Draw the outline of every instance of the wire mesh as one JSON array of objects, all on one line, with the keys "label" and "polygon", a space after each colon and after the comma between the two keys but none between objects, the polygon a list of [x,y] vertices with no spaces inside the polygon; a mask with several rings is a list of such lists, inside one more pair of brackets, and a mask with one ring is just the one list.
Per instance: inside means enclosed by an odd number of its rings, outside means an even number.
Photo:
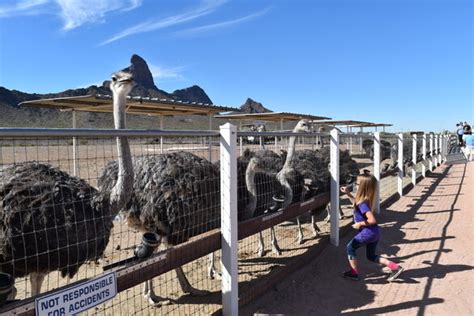
[{"label": "wire mesh", "polygon": [[[219,139],[215,137],[160,137],[128,138],[133,161],[135,178],[129,204],[121,211],[111,206],[112,191],[120,180],[129,181],[118,174],[117,140],[109,138],[77,138],[73,141],[65,138],[0,138],[0,196],[2,204],[1,270],[15,276],[16,299],[26,299],[39,291],[44,292],[100,275],[107,266],[133,257],[135,248],[141,243],[144,232],[154,232],[161,236],[161,249],[197,238],[202,233],[218,227],[220,223],[219,165],[214,163],[219,157]],[[141,285],[119,293],[114,299],[87,312],[91,314],[116,315],[145,314],[208,314],[220,309],[220,281],[208,278],[208,258],[204,257],[183,266],[184,273],[193,287],[207,292],[195,291],[195,294],[211,294],[202,297],[185,295],[175,273],[171,271],[154,279],[154,290],[164,301],[169,300],[173,304],[154,307],[143,295]],[[37,285],[44,274],[42,286]],[[216,252],[217,261],[221,252]],[[187,292],[195,290],[186,287]]]}]

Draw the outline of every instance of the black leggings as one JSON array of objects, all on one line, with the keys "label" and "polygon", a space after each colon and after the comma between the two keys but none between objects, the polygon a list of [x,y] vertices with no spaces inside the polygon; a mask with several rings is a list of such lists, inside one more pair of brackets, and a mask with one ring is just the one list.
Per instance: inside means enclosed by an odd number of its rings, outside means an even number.
[{"label": "black leggings", "polygon": [[353,238],[347,245],[347,250],[348,258],[353,261],[356,257],[356,250],[361,247],[365,245],[366,247],[366,255],[368,260],[377,263],[379,263],[379,257],[376,253],[376,249],[378,242],[378,241],[370,243],[362,243]]}]

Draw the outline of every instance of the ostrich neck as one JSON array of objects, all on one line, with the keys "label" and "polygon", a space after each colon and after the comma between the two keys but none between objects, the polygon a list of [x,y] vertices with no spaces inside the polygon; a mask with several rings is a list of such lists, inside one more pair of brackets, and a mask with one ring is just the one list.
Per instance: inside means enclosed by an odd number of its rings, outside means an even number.
[{"label": "ostrich neck", "polygon": [[247,166],[245,177],[247,190],[249,191],[249,201],[247,205],[246,206],[245,212],[252,212],[251,217],[255,216],[254,215],[257,204],[257,189],[255,183],[255,178],[256,172],[254,168],[250,163],[248,167]]},{"label": "ostrich neck", "polygon": [[[110,194],[111,211],[111,215],[115,216],[127,203],[130,198],[133,187],[133,168],[130,147],[126,137],[116,137],[118,161],[118,179]],[[126,95],[114,94],[114,99],[113,109],[115,129],[124,129],[126,122],[125,114],[126,104]]]},{"label": "ostrich neck", "polygon": [[292,170],[290,169],[295,150],[296,140],[296,136],[290,136],[288,144],[288,150],[286,159],[282,169],[280,171],[277,176],[279,181],[283,187],[285,191],[285,200],[282,206],[285,207],[292,203],[291,202],[293,198],[293,191],[289,183],[287,177],[287,173]]}]

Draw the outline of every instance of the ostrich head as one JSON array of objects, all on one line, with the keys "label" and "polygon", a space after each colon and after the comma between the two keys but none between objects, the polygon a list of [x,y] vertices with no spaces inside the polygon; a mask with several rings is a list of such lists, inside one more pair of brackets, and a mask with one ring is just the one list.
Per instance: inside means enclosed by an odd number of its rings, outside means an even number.
[{"label": "ostrich head", "polygon": [[115,73],[112,75],[112,81],[110,85],[110,88],[114,94],[119,95],[128,95],[134,87],[133,76],[132,74],[124,71],[120,71]]},{"label": "ostrich head", "polygon": [[308,120],[307,119],[303,119],[299,121],[293,130],[293,132],[298,133],[305,133],[310,131],[310,125]]}]

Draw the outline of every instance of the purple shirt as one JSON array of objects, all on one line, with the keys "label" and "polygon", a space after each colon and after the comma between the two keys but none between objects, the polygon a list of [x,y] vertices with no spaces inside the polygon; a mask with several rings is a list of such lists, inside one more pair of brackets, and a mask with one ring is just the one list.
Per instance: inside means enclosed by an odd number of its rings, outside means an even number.
[{"label": "purple shirt", "polygon": [[[380,232],[379,228],[377,224],[373,225],[365,226],[360,229],[358,234],[354,238],[358,241],[362,243],[370,243],[378,241],[380,238]],[[354,222],[362,222],[368,219],[365,214],[366,213],[371,210],[368,202],[365,201],[355,206],[354,210],[354,214],[353,216]]]}]

